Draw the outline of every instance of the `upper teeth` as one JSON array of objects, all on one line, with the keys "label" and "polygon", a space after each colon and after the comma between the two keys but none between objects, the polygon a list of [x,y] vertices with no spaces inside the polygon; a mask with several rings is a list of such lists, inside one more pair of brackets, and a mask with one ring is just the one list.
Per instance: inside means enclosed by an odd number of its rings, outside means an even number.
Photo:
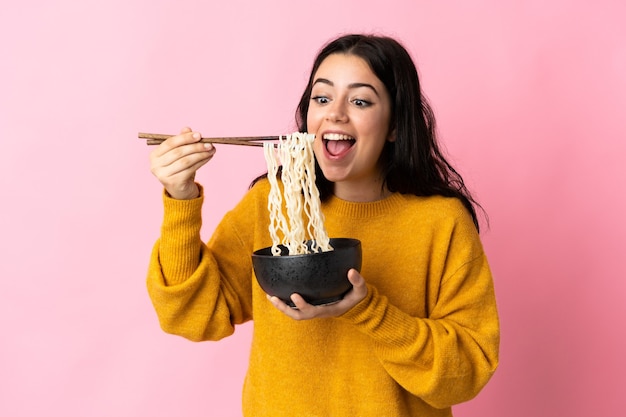
[{"label": "upper teeth", "polygon": [[352,140],[354,139],[350,136],[344,134],[332,133],[328,133],[323,136],[323,138],[326,140]]}]

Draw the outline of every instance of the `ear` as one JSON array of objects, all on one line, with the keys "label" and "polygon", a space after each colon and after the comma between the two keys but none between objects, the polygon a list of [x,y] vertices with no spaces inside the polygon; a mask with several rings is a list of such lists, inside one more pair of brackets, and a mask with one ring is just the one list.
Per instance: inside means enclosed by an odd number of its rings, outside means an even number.
[{"label": "ear", "polygon": [[396,130],[394,127],[389,133],[386,140],[389,142],[395,142],[396,140]]}]

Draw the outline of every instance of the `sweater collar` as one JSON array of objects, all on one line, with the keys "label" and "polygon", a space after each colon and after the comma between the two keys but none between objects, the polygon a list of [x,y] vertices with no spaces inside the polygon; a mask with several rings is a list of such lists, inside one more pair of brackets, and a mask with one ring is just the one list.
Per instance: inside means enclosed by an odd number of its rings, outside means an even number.
[{"label": "sweater collar", "polygon": [[322,208],[325,213],[332,213],[341,216],[356,218],[369,218],[379,216],[386,215],[402,206],[405,196],[399,193],[394,193],[383,199],[371,202],[354,202],[343,200],[333,195],[328,200],[323,203]]}]

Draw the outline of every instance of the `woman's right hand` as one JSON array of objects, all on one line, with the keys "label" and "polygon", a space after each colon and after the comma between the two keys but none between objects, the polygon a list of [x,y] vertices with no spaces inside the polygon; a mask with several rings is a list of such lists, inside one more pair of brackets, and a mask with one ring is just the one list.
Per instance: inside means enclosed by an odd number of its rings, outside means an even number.
[{"label": "woman's right hand", "polygon": [[194,180],[197,170],[211,160],[215,153],[215,147],[209,143],[200,143],[201,135],[197,132],[193,132],[190,128],[184,127],[180,134],[169,138],[159,145],[150,155],[151,171],[163,185],[170,196],[176,199],[191,199],[199,196],[199,190]]}]

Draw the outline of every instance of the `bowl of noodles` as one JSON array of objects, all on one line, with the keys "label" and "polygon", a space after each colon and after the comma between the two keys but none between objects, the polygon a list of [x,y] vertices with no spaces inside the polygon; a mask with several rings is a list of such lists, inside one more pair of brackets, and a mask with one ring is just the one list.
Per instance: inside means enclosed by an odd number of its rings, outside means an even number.
[{"label": "bowl of noodles", "polygon": [[289,296],[295,293],[301,295],[309,304],[316,305],[330,304],[340,300],[353,288],[346,275],[352,267],[360,271],[362,259],[361,243],[358,239],[344,238],[330,238],[330,244],[333,250],[314,252],[315,242],[311,240],[304,242],[308,249],[308,253],[290,255],[287,246],[279,245],[280,254],[273,252],[271,247],[264,248],[254,252],[252,256],[252,262],[257,281],[262,289],[271,296],[276,296],[290,306],[295,307]]},{"label": "bowl of noodles", "polygon": [[300,131],[280,139],[278,144],[264,143],[264,153],[268,169],[267,178],[271,186],[268,196],[269,226],[268,231],[273,245],[254,252],[252,256],[253,267],[258,283],[267,294],[278,297],[292,307],[291,294],[298,293],[310,304],[316,305],[327,304],[339,301],[352,287],[347,277],[348,271],[352,268],[360,270],[362,257],[360,240],[345,238],[330,239],[325,228],[319,193],[315,181],[315,159],[313,149],[315,135]]}]

